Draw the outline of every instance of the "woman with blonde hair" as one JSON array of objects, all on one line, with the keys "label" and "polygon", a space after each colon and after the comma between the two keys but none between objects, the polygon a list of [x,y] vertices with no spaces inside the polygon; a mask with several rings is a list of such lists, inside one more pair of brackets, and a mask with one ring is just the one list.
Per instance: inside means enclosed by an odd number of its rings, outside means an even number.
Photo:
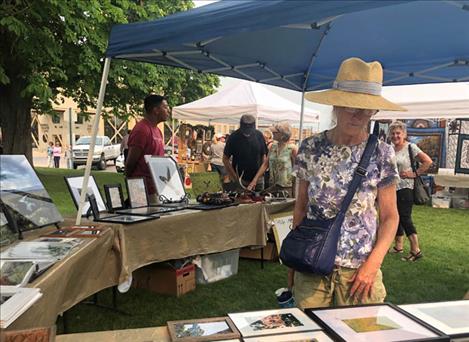
[{"label": "woman with blonde hair", "polygon": [[[397,186],[397,206],[399,214],[399,223],[394,245],[389,253],[403,253],[404,235],[404,231],[410,242],[410,254],[402,260],[406,261],[415,261],[423,257],[420,247],[416,229],[411,219],[413,203],[414,178],[418,175],[426,172],[432,163],[431,158],[420,149],[417,145],[407,142],[407,128],[405,123],[398,121],[394,121],[389,128],[389,135],[396,154],[396,159],[400,180]],[[412,159],[418,161],[420,165],[414,174],[411,163],[410,154],[412,152]]]},{"label": "woman with blonde hair", "polygon": [[297,147],[293,144],[289,143],[291,136],[291,128],[288,122],[282,122],[276,124],[270,128],[274,141],[271,147],[266,160],[251,183],[248,188],[254,188],[258,178],[261,177],[266,169],[270,169],[269,176],[269,187],[272,189],[271,192],[285,192],[292,198],[293,192],[294,179],[292,173],[295,160],[297,153]]}]

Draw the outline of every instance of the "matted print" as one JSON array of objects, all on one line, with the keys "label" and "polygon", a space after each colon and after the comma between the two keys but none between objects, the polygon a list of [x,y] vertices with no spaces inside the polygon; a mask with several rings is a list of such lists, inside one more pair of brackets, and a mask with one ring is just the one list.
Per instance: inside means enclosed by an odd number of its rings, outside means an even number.
[{"label": "matted print", "polygon": [[432,303],[411,304],[407,305],[400,305],[399,307],[414,316],[446,334],[454,338],[458,337],[469,337],[469,300],[461,300],[459,301],[452,301]]},{"label": "matted print", "polygon": [[306,331],[321,330],[320,326],[318,325],[309,318],[298,308],[286,308],[288,309],[271,310],[252,312],[234,313],[228,314],[240,332],[243,337],[249,337],[267,335],[272,335],[284,333],[302,332]]},{"label": "matted print", "polygon": [[145,207],[148,206],[148,200],[145,183],[144,178],[140,177],[133,178],[126,178],[126,184],[131,208]]},{"label": "matted print", "polygon": [[416,341],[448,341],[449,338],[425,323],[416,320],[406,313],[390,303],[379,304],[341,307],[331,308],[309,309],[305,310],[306,314],[322,326],[331,336],[334,340],[341,341],[361,341],[365,342],[374,341],[405,341],[409,340]]},{"label": "matted print", "polygon": [[[278,254],[280,254],[281,246],[285,238],[288,234],[292,228],[293,220],[293,215],[291,211],[286,213],[278,214],[271,216],[272,222],[272,230],[274,234],[277,250]],[[279,259],[279,260],[281,264],[281,260]]]},{"label": "matted print", "polygon": [[[76,177],[65,177],[65,180],[76,208],[78,209],[80,200],[82,186],[84,177],[82,176],[78,176]],[[96,182],[94,176],[90,175],[88,181],[88,189],[87,193],[95,196],[97,204],[99,211],[106,211],[106,206],[104,202]],[[82,216],[86,216],[90,210],[90,206],[89,202],[85,200],[82,210]]]},{"label": "matted print", "polygon": [[18,226],[22,231],[39,228],[63,221],[62,217],[31,165],[24,155],[0,155],[0,201],[7,207]]},{"label": "matted print", "polygon": [[460,134],[458,138],[458,142],[456,155],[455,170],[456,173],[462,173],[469,174],[469,134]]},{"label": "matted print", "polygon": [[112,212],[118,209],[123,209],[124,207],[124,202],[122,189],[121,184],[105,184],[104,187],[105,194],[107,206],[109,211]]},{"label": "matted print", "polygon": [[218,317],[216,318],[202,319],[171,321],[167,322],[168,330],[172,341],[184,342],[185,341],[218,341],[230,339],[235,339],[240,337],[240,335],[233,323],[228,317]]},{"label": "matted print", "polygon": [[313,332],[308,332],[288,334],[274,335],[258,337],[246,338],[242,341],[247,342],[334,342],[327,334],[322,331],[311,331]]},{"label": "matted print", "polygon": [[444,129],[436,128],[431,129],[408,129],[407,133],[409,141],[415,144],[432,159],[432,164],[426,173],[434,174],[438,173],[438,168],[446,166],[441,162],[446,160],[445,152]]},{"label": "matted print", "polygon": [[179,202],[183,200],[186,196],[185,190],[177,167],[177,163],[170,157],[160,157],[150,156],[147,160],[158,195],[162,201]]}]

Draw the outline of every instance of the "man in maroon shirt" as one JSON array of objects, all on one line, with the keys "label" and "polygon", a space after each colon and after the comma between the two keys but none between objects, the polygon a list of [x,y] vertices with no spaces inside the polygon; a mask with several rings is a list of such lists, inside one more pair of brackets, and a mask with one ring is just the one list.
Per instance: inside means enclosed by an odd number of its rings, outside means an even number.
[{"label": "man in maroon shirt", "polygon": [[166,121],[169,117],[170,109],[166,100],[163,96],[157,95],[148,95],[144,101],[144,109],[145,111],[144,118],[135,125],[130,134],[128,142],[128,156],[125,165],[125,172],[127,177],[144,177],[149,197],[150,203],[156,203],[157,199],[156,190],[151,175],[150,170],[144,158],[145,155],[164,156],[164,143],[162,134],[160,130],[157,126],[158,123]]}]

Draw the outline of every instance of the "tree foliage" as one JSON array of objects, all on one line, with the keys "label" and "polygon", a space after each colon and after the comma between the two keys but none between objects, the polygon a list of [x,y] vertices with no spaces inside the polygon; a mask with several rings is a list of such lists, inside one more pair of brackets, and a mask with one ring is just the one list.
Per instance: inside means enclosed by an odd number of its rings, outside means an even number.
[{"label": "tree foliage", "polygon": [[[72,98],[78,103],[80,108],[95,107],[100,84],[105,52],[111,27],[115,24],[151,20],[193,7],[191,0],[76,0],[72,1],[54,0],[4,0],[0,6],[0,102],[0,126],[2,127],[4,140],[9,140],[14,132],[4,132],[15,128],[6,121],[19,119],[15,126],[21,125],[21,119],[26,120],[28,107],[42,113],[48,112],[59,94]],[[104,106],[112,108],[114,113],[123,116],[139,114],[141,110],[142,99],[150,92],[168,95],[171,106],[194,100],[213,92],[214,87],[218,85],[218,77],[210,75],[193,73],[187,70],[142,63],[112,60]],[[21,152],[13,144],[5,144],[6,153]]]}]

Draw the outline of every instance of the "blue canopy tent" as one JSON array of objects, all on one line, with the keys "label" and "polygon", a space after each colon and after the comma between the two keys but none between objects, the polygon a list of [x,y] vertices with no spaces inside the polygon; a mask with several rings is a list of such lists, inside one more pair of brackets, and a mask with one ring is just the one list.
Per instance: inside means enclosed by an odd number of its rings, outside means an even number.
[{"label": "blue canopy tent", "polygon": [[[330,88],[342,60],[349,57],[359,57],[367,61],[377,60],[382,63],[384,70],[384,84],[389,85],[465,81],[469,80],[469,1],[316,1],[271,0],[267,1],[222,1],[149,22],[117,25],[112,28],[106,56],[93,132],[95,136],[98,126],[97,119],[100,115],[111,58],[124,59],[187,68],[195,71],[239,78],[296,90],[302,92]],[[94,145],[92,140],[83,184],[86,188]]]}]

